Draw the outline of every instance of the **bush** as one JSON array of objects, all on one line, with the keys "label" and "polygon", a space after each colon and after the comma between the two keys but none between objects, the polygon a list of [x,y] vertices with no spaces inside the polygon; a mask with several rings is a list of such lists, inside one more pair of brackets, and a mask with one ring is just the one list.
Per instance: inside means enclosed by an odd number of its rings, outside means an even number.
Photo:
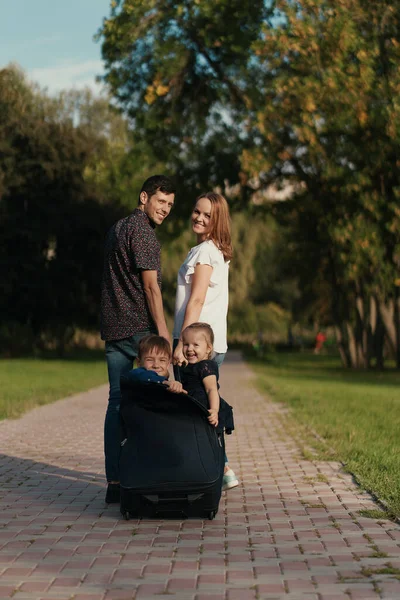
[{"label": "bush", "polygon": [[253,342],[272,343],[286,340],[289,321],[290,317],[289,313],[276,304],[272,303],[256,306],[249,303],[245,306],[237,309],[233,308],[229,311],[228,318],[228,329],[229,341],[232,343],[239,343],[243,342],[252,344]]},{"label": "bush", "polygon": [[0,327],[0,356],[4,358],[29,354],[31,354],[35,343],[35,337],[30,325],[10,321],[12,322],[3,323]]}]

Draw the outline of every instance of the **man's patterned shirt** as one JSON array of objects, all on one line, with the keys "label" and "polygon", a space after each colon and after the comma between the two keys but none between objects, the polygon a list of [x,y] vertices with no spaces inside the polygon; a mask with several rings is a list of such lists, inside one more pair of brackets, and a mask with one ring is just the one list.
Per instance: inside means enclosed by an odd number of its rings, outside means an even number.
[{"label": "man's patterned shirt", "polygon": [[157,271],[158,283],[161,289],[160,245],[155,234],[155,228],[144,211],[136,208],[131,215],[118,221],[110,230],[106,238],[101,300],[101,338],[108,341],[123,339],[142,331],[149,330],[156,332],[155,324],[152,318],[146,300],[140,271],[147,270]]}]

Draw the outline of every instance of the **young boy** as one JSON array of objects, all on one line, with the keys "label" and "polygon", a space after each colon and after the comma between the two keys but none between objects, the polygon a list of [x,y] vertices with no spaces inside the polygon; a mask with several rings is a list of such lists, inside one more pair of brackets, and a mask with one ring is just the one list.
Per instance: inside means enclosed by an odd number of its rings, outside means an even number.
[{"label": "young boy", "polygon": [[176,381],[168,381],[169,373],[168,368],[171,362],[172,354],[169,342],[164,338],[158,335],[151,334],[142,338],[139,343],[138,352],[138,368],[130,370],[126,376],[126,378],[135,383],[150,382],[160,383],[168,387],[169,391],[176,393],[187,393],[183,388],[181,383]]},{"label": "young boy", "polygon": [[[187,393],[182,387],[181,382],[172,381],[168,381],[169,373],[168,369],[171,362],[172,354],[169,342],[164,338],[158,335],[151,334],[142,338],[139,343],[138,350],[138,368],[133,369],[124,375],[124,379],[136,383],[143,383],[147,382],[158,383],[166,386],[171,392],[178,393]],[[120,494],[120,488],[119,483],[109,483],[106,499],[106,503],[114,503],[119,502]]]}]

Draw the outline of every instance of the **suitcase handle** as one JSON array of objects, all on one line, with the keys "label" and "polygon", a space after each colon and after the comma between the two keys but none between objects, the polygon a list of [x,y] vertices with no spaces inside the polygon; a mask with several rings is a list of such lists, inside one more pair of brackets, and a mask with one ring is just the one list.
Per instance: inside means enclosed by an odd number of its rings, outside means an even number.
[{"label": "suitcase handle", "polygon": [[153,504],[159,504],[175,502],[187,502],[191,504],[196,501],[203,496],[203,493],[199,493],[197,494],[188,494],[181,497],[160,497],[156,494],[148,495],[143,495],[143,497],[150,501]]}]

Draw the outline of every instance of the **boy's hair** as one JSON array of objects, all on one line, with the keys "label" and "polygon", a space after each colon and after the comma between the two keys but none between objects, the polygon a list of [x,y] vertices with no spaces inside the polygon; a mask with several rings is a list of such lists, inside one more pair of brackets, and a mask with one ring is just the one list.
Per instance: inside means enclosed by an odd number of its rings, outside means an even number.
[{"label": "boy's hair", "polygon": [[158,190],[166,194],[171,194],[176,192],[176,188],[174,182],[168,177],[164,175],[153,175],[144,182],[140,191],[138,200],[140,205],[140,194],[145,191],[150,199]]},{"label": "boy's hair", "polygon": [[138,348],[138,360],[140,361],[143,356],[148,353],[154,350],[160,354],[165,354],[171,360],[172,355],[170,343],[163,337],[155,334],[150,334],[145,336],[140,340]]},{"label": "boy's hair", "polygon": [[207,341],[211,346],[213,349],[214,341],[214,334],[213,330],[209,324],[208,323],[200,322],[196,322],[191,324],[184,329],[182,333],[182,339],[185,332],[191,330],[204,332]]}]

